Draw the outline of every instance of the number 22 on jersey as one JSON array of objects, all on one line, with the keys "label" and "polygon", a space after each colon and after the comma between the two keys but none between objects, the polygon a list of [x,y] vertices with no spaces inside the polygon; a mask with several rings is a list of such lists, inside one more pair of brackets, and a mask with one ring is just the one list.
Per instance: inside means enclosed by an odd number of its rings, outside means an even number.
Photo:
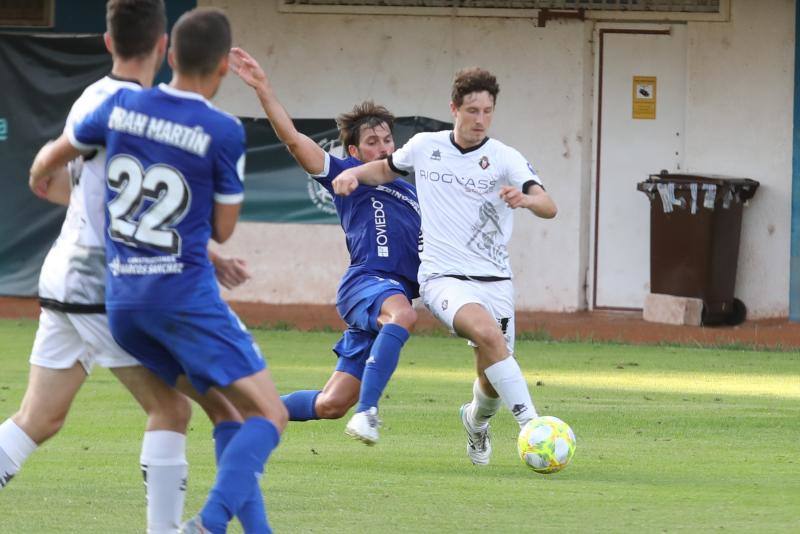
[{"label": "number 22 on jersey", "polygon": [[[111,159],[107,169],[108,185],[111,190],[117,192],[117,196],[108,202],[109,224],[108,230],[111,239],[136,247],[150,248],[180,256],[181,248],[181,236],[174,227],[185,215],[191,203],[191,192],[183,175],[175,168],[161,164],[152,165],[145,172],[139,161],[130,155],[120,154]],[[151,204],[140,213],[145,199],[152,200]]]}]

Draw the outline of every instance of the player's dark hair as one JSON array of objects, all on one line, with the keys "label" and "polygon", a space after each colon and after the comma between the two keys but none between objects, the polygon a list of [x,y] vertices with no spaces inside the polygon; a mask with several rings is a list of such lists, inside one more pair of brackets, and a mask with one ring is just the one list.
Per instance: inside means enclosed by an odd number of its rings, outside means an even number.
[{"label": "player's dark hair", "polygon": [[109,0],[106,7],[106,19],[107,29],[114,45],[115,54],[123,59],[132,59],[150,54],[161,36],[165,33],[167,22],[163,0]]},{"label": "player's dark hair", "polygon": [[336,119],[336,123],[340,133],[340,140],[346,149],[350,145],[359,146],[361,129],[365,124],[368,128],[372,129],[385,123],[390,132],[393,130],[395,117],[387,108],[376,104],[370,100],[355,105],[350,112],[340,114]]},{"label": "player's dark hair", "polygon": [[171,45],[176,63],[176,70],[182,74],[196,76],[204,76],[213,72],[219,64],[220,60],[228,54],[232,41],[230,24],[224,12],[215,8],[196,8],[181,15],[173,28],[171,34]]},{"label": "player's dark hair", "polygon": [[478,92],[487,91],[492,97],[494,103],[496,103],[499,87],[495,76],[486,70],[476,67],[461,69],[456,73],[452,88],[451,99],[456,107],[460,107],[465,96],[474,92]]}]

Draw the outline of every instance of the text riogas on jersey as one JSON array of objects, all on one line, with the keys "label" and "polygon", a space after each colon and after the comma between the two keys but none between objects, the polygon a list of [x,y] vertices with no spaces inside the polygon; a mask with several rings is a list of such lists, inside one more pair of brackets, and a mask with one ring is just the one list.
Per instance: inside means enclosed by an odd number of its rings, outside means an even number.
[{"label": "text riogas on jersey", "polygon": [[432,183],[451,184],[460,185],[468,192],[476,192],[482,194],[492,191],[497,184],[497,180],[493,178],[484,178],[460,177],[453,173],[449,172],[444,173],[437,171],[422,169],[417,169],[417,176]]}]

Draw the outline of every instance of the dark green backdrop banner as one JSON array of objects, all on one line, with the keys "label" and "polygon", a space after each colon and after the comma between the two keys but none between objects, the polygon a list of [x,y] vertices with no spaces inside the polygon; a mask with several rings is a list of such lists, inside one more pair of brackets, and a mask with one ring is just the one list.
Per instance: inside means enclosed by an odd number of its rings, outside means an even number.
[{"label": "dark green backdrop banner", "polygon": [[[247,133],[248,142],[245,186],[246,192],[241,219],[249,221],[315,223],[339,224],[330,194],[309,177],[297,164],[287,150],[279,141],[266,119],[242,119]],[[327,151],[344,158],[343,148],[338,141],[338,134],[334,119],[300,119],[294,121],[297,129],[312,138]],[[437,131],[450,128],[451,124],[423,117],[401,117],[396,120],[394,130],[396,146],[400,147],[415,133],[423,131]]]},{"label": "dark green backdrop banner", "polygon": [[100,36],[35,35],[14,33],[0,33],[0,139],[0,182],[2,189],[0,196],[0,295],[36,295],[39,269],[50,246],[57,236],[65,213],[64,209],[36,198],[29,190],[27,184],[28,170],[38,148],[61,133],[67,113],[84,88],[110,71],[111,61]]},{"label": "dark green backdrop banner", "polygon": [[[111,61],[99,35],[80,36],[13,34],[0,34],[0,152],[2,191],[0,198],[0,295],[32,296],[37,294],[38,274],[46,253],[57,236],[64,216],[64,209],[36,198],[27,188],[27,171],[38,148],[61,133],[67,113],[84,88],[110,71]],[[248,143],[243,221],[338,224],[331,197],[299,167],[278,139],[266,119],[242,119],[247,133]],[[302,119],[294,121],[299,131],[308,135],[333,154],[343,156],[334,119]],[[416,132],[448,129],[450,124],[422,117],[402,117],[395,124],[395,140],[399,147]]]}]

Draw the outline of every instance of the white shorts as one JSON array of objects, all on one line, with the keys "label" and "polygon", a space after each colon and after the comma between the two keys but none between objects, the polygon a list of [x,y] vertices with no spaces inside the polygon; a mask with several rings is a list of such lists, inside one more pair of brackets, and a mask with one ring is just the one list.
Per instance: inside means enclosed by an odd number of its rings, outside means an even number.
[{"label": "white shorts", "polygon": [[[425,305],[434,316],[447,326],[451,333],[455,333],[453,325],[455,316],[459,309],[466,304],[475,303],[482,305],[496,320],[504,335],[509,353],[513,357],[515,334],[514,291],[512,280],[485,282],[458,279],[450,277],[438,277],[424,281],[420,287],[420,295]],[[471,346],[475,346],[474,342],[468,341]]]},{"label": "white shorts", "polygon": [[49,309],[42,308],[38,327],[30,358],[30,363],[42,367],[53,369],[69,369],[78,361],[88,374],[95,363],[103,367],[110,368],[140,365],[138,361],[122,349],[114,340],[111,334],[106,314],[79,314],[65,313]]}]

